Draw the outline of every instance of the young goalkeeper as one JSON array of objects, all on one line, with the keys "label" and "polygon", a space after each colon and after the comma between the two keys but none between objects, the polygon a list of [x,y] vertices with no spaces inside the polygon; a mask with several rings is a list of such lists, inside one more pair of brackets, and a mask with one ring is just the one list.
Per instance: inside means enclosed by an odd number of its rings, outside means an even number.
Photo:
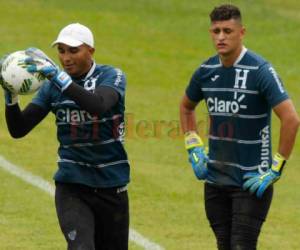
[{"label": "young goalkeeper", "polygon": [[60,144],[58,151],[58,169],[54,176],[56,186],[55,199],[56,208],[60,226],[68,245],[69,250],[87,249],[124,250],[128,249],[129,217],[127,186],[129,179],[129,165],[123,145],[124,130],[125,91],[126,83],[125,76],[121,70],[107,65],[97,65],[93,59],[94,50],[94,40],[93,35],[89,28],[78,23],[73,23],[63,28],[53,43],[57,48],[58,56],[64,71],[60,70],[44,53],[39,50],[32,48],[25,50],[28,57],[22,64],[30,72],[39,72],[49,79],[41,88],[31,102],[21,111],[17,101],[18,97],[5,90],[6,110],[6,120],[9,131],[13,137],[18,138],[25,136],[29,132],[51,112],[56,116],[57,136]]},{"label": "young goalkeeper", "polygon": [[[299,118],[292,103],[287,94],[278,75],[272,66],[266,60],[243,46],[243,39],[245,32],[239,8],[232,5],[221,5],[213,10],[210,15],[211,23],[210,32],[217,54],[206,61],[197,69],[192,77],[180,104],[180,116],[182,128],[185,133],[185,144],[193,170],[198,179],[205,180],[205,208],[207,217],[216,237],[219,250],[255,250],[261,227],[267,215],[272,198],[273,190],[273,184],[281,177],[283,168],[292,151],[299,123]],[[209,155],[204,149],[203,143],[196,131],[195,108],[202,99],[206,104],[210,119],[209,142]],[[281,122],[279,144],[272,160],[271,143],[271,113],[272,109]]]}]

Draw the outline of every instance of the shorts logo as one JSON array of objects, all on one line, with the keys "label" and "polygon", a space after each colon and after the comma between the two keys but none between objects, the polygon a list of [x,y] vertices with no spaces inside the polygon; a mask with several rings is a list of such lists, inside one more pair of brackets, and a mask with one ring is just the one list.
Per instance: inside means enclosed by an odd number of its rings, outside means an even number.
[{"label": "shorts logo", "polygon": [[124,187],[121,187],[117,189],[117,193],[121,193],[127,191],[127,186],[122,186]]},{"label": "shorts logo", "polygon": [[75,229],[71,231],[68,233],[68,238],[72,241],[74,241],[76,237],[77,233],[77,232]]}]

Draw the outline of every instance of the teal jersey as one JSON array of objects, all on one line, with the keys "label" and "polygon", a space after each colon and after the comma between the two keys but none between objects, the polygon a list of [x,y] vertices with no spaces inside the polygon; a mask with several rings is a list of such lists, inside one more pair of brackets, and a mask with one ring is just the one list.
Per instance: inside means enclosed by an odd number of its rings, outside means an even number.
[{"label": "teal jersey", "polygon": [[107,86],[116,90],[119,95],[119,101],[113,108],[105,113],[100,117],[96,115],[92,115],[82,109],[73,101],[61,92],[50,82],[44,84],[31,102],[54,114],[56,118],[57,132],[57,137],[59,142],[58,157],[58,170],[54,176],[55,181],[67,183],[78,183],[94,187],[112,187],[126,185],[129,181],[129,164],[125,150],[123,145],[124,141],[124,128],[125,96],[126,80],[122,71],[107,65],[97,65],[94,63],[91,69],[83,79],[74,79],[72,80],[87,90],[93,92],[98,86]]},{"label": "teal jersey", "polygon": [[270,167],[272,159],[271,142],[271,115],[272,107],[289,98],[276,71],[266,60],[243,47],[241,54],[232,67],[224,67],[221,63],[218,55],[210,58],[197,69],[192,77],[186,90],[186,94],[190,100],[197,102],[205,100],[210,119],[209,138],[209,160],[208,164],[209,174],[207,182],[214,183],[218,185],[235,186],[241,187],[243,183],[243,175],[248,171],[256,171],[263,173]]}]

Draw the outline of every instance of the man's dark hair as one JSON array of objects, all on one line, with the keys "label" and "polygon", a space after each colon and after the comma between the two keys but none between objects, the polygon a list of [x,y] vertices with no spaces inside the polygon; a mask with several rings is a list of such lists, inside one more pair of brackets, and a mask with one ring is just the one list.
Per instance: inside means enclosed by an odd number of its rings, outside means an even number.
[{"label": "man's dark hair", "polygon": [[241,22],[242,20],[241,13],[238,7],[228,4],[224,4],[226,5],[221,5],[217,7],[216,6],[210,14],[210,16],[211,22],[218,21],[223,21],[233,19],[237,20]]}]

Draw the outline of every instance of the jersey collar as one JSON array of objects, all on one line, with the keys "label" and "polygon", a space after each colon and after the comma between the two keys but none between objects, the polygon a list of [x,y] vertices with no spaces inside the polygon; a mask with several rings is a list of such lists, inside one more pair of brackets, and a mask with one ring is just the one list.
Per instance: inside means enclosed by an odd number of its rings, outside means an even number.
[{"label": "jersey collar", "polygon": [[[242,49],[242,50],[240,54],[236,60],[235,61],[233,65],[234,66],[238,65],[238,64],[242,59],[248,50],[247,48],[243,46]],[[219,56],[219,64],[222,65],[223,65],[221,60]]]},{"label": "jersey collar", "polygon": [[245,48],[244,45],[240,54],[234,63],[233,66],[236,66],[242,59],[246,53],[247,52],[247,48]]},{"label": "jersey collar", "polygon": [[93,61],[93,64],[91,68],[84,78],[83,81],[87,80],[93,73],[95,71],[96,65],[95,61]]}]

